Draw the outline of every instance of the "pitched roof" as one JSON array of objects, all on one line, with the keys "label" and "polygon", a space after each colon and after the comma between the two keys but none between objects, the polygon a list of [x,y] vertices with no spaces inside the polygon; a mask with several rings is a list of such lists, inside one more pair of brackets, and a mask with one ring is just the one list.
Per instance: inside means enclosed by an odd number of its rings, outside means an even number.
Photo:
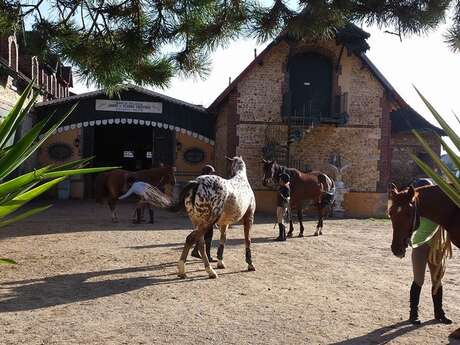
[{"label": "pitched roof", "polygon": [[[368,67],[371,72],[401,108],[401,112],[391,116],[392,124],[392,130],[399,132],[408,130],[407,123],[414,125],[416,129],[429,130],[433,130],[440,135],[445,135],[443,130],[433,125],[426,120],[419,114],[409,106],[396,90],[366,55],[364,51],[369,48],[365,40],[371,36],[369,34],[353,24],[350,24],[336,34],[337,40],[340,36],[342,43],[358,57]],[[269,44],[238,76],[213,102],[208,108],[212,113],[216,109],[237,86],[240,81],[251,71],[253,67],[262,62],[263,59],[271,50],[275,46],[284,38],[280,36]],[[399,122],[404,122],[404,124],[399,124]]]},{"label": "pitched roof", "polygon": [[[128,91],[132,91],[140,93],[148,96],[155,97],[159,98],[165,101],[188,107],[201,112],[208,112],[203,106],[196,105],[174,98],[134,85],[129,84],[124,86],[123,90]],[[67,97],[55,99],[48,101],[42,102],[35,104],[35,108],[45,107],[47,106],[68,103],[91,98],[102,95],[106,95],[106,91],[103,89],[99,90],[75,95]]]},{"label": "pitched roof", "polygon": [[442,129],[437,127],[433,125],[429,122],[417,112],[409,106],[405,106],[390,113],[391,119],[392,132],[398,133],[411,131],[413,129],[421,130],[426,131],[433,131],[439,135],[444,136],[447,134]]}]

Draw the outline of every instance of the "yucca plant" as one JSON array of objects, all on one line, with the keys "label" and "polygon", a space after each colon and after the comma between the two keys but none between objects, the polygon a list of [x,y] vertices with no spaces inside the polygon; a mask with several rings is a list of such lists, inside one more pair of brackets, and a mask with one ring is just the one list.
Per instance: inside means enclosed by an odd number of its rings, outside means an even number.
[{"label": "yucca plant", "polygon": [[[460,180],[438,156],[431,148],[428,144],[417,131],[413,130],[413,132],[431,158],[434,163],[446,177],[445,179],[436,173],[430,166],[414,155],[412,157],[422,170],[438,184],[440,188],[444,191],[457,206],[460,207]],[[454,130],[443,118],[420,92],[416,89],[417,92],[425,104],[458,150],[460,151],[460,138]],[[449,146],[443,138],[436,134],[440,141],[443,148],[447,153],[451,160],[458,170],[460,170],[460,158]],[[456,116],[455,117],[460,126],[460,119]]]},{"label": "yucca plant", "polygon": [[[0,228],[46,210],[53,205],[43,206],[32,208],[24,212],[16,212],[24,205],[70,176],[107,171],[115,167],[89,168],[84,168],[90,162],[91,158],[84,159],[60,165],[49,165],[11,179],[7,178],[16,169],[56,130],[75,108],[76,105],[54,123],[50,124],[53,114],[41,120],[36,124],[16,142],[11,144],[17,129],[36,101],[37,93],[28,100],[33,90],[33,81],[27,87],[15,105],[0,124]],[[0,264],[15,264],[14,260],[0,257]],[[49,128],[45,132],[45,128],[49,123]]]}]

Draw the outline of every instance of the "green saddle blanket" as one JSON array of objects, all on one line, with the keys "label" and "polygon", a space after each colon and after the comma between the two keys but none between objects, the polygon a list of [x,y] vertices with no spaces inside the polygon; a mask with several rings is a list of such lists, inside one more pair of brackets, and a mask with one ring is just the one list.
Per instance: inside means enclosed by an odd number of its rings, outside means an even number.
[{"label": "green saddle blanket", "polygon": [[429,243],[438,230],[438,226],[439,225],[426,218],[422,217],[420,219],[420,224],[418,228],[413,232],[411,239],[411,244],[412,248],[416,248],[426,243]]}]

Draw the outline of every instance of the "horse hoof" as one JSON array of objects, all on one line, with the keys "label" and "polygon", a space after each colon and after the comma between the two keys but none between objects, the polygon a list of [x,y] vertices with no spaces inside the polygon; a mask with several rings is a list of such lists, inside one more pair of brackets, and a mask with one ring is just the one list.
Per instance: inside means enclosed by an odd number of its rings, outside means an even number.
[{"label": "horse hoof", "polygon": [[248,264],[248,271],[255,271],[256,270],[253,264]]},{"label": "horse hoof", "polygon": [[304,237],[304,234],[303,233],[299,233],[298,237],[300,238]]},{"label": "horse hoof", "polygon": [[218,276],[216,272],[210,267],[207,267],[206,270],[208,274],[210,279],[214,279],[218,278]]},{"label": "horse hoof", "polygon": [[293,233],[292,232],[288,232],[287,236],[288,238],[292,238],[293,237]]},{"label": "horse hoof", "polygon": [[223,261],[219,261],[217,264],[217,269],[225,269],[226,267]]},{"label": "horse hoof", "polygon": [[316,233],[315,231],[314,236],[319,236],[317,232]]},{"label": "horse hoof", "polygon": [[187,276],[184,272],[183,274],[178,274],[178,276],[180,279],[184,279],[188,277]]}]

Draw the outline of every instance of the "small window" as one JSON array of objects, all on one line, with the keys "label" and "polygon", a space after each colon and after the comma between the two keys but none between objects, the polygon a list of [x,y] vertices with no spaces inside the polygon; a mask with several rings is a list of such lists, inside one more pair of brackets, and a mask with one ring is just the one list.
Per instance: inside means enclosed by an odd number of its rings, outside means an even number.
[{"label": "small window", "polygon": [[15,70],[19,69],[18,68],[18,62],[17,57],[18,59],[18,53],[16,43],[14,39],[15,38],[10,38],[10,40],[9,45],[10,43],[9,50],[9,65]]},{"label": "small window", "polygon": [[183,156],[185,161],[192,164],[197,164],[202,162],[205,158],[205,152],[202,150],[198,148],[192,148],[185,151]]},{"label": "small window", "polygon": [[152,152],[151,151],[147,151],[146,154],[146,158],[151,159],[152,157]]},{"label": "small window", "polygon": [[61,143],[56,143],[51,145],[48,149],[48,153],[51,158],[52,159],[56,161],[64,161],[72,157],[72,149],[69,144]]},{"label": "small window", "polygon": [[134,152],[132,151],[127,150],[123,151],[123,158],[134,158]]}]

